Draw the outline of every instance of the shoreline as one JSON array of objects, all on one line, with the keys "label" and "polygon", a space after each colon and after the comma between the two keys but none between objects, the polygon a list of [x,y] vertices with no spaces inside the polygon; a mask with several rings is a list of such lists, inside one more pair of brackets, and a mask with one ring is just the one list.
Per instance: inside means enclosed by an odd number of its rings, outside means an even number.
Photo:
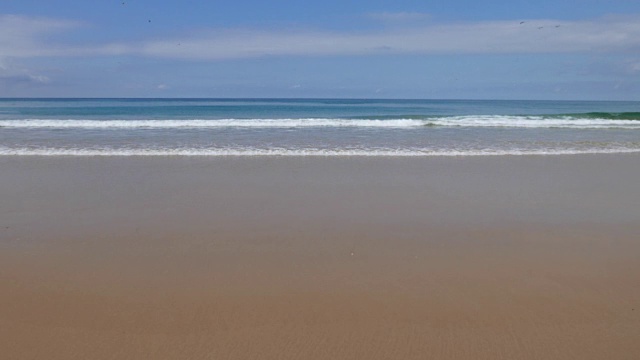
[{"label": "shoreline", "polygon": [[142,149],[103,149],[99,150],[83,149],[58,149],[54,148],[34,149],[6,149],[0,148],[0,157],[45,157],[62,158],[79,157],[112,158],[142,158],[146,157],[167,158],[181,158],[185,157],[208,158],[253,158],[257,157],[278,158],[363,158],[382,159],[405,158],[441,158],[496,157],[501,156],[517,157],[521,156],[530,157],[547,156],[614,155],[635,154],[640,153],[640,149],[597,149],[575,150],[520,150],[458,151],[431,151],[400,149],[352,150],[338,150],[304,149],[299,150],[283,149],[257,149],[253,150],[219,149],[170,149],[164,150]]}]

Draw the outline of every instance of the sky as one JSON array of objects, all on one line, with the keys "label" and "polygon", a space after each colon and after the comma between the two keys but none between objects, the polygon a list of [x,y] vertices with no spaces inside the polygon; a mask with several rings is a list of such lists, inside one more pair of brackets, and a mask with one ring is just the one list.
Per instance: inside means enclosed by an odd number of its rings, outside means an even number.
[{"label": "sky", "polygon": [[282,0],[263,1],[251,0],[203,1],[145,0],[0,0],[0,97],[142,97],[349,98],[616,100],[640,100],[640,0],[522,0],[500,1],[444,0],[421,1],[343,0],[304,1]]}]

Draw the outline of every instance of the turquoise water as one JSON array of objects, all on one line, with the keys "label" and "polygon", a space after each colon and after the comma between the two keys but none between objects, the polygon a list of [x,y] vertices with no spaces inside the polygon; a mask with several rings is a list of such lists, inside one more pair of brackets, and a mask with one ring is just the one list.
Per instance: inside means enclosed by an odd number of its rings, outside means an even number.
[{"label": "turquoise water", "polygon": [[168,156],[289,156],[446,156],[603,153],[622,152],[640,152],[640,102],[427,100],[257,99],[0,99],[0,155],[5,156]]}]

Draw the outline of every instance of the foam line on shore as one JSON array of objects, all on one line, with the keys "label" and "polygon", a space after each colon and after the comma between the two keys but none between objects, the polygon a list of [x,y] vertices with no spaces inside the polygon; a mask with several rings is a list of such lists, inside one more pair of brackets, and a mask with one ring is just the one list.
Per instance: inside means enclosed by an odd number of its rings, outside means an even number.
[{"label": "foam line on shore", "polygon": [[436,156],[449,157],[484,156],[554,155],[604,154],[627,153],[639,153],[640,149],[621,148],[617,149],[596,149],[526,150],[522,149],[465,151],[455,150],[420,150],[398,149],[372,149],[368,150],[346,149],[342,150],[328,149],[203,149],[188,148],[168,149],[74,149],[52,148],[0,148],[0,156],[50,156],[105,157],[154,156],[186,157],[191,156],[218,157],[252,157],[261,156],[284,157],[411,157],[432,157]]}]

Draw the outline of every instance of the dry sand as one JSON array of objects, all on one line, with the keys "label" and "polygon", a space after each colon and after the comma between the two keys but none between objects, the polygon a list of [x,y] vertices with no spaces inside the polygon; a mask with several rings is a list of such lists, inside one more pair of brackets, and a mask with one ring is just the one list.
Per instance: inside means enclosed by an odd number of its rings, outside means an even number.
[{"label": "dry sand", "polygon": [[396,159],[274,158],[0,158],[0,359],[575,359],[640,359],[640,158],[636,155],[588,156]]}]

